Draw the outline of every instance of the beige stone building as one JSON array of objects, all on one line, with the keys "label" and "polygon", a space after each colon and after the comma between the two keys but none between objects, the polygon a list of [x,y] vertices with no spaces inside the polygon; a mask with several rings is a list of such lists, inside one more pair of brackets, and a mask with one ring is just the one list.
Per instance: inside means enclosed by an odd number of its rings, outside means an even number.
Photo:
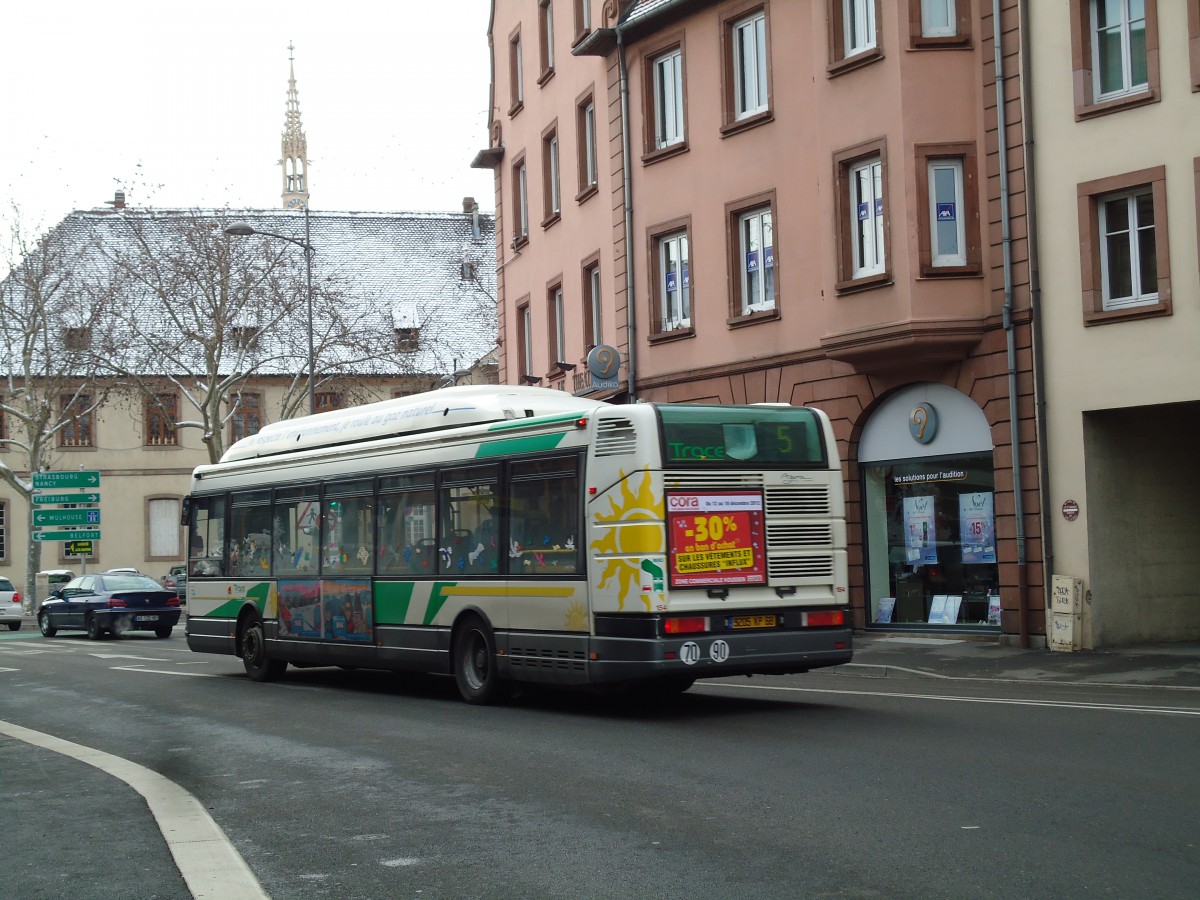
[{"label": "beige stone building", "polygon": [[1200,437],[1200,290],[1196,217],[1200,202],[1200,0],[1155,0],[1098,7],[1086,0],[1027,4],[1036,224],[1038,299],[1044,337],[1040,381],[1046,410],[1043,435],[1048,567],[1051,574],[1080,578],[1083,598],[1078,635],[1084,648],[1200,637],[1200,475],[1194,453]]},{"label": "beige stone building", "polygon": [[[1016,0],[1002,0],[999,30],[990,4],[963,0],[623,0],[507,0],[492,3],[491,140],[473,164],[495,170],[502,379],[621,399],[814,404],[830,412],[840,441],[850,502],[853,605],[857,627],[981,633],[1033,645],[1045,635],[1024,167],[1019,8]],[[587,367],[595,347],[620,355],[618,388],[600,388]],[[954,597],[953,614],[942,617],[936,597]]]}]

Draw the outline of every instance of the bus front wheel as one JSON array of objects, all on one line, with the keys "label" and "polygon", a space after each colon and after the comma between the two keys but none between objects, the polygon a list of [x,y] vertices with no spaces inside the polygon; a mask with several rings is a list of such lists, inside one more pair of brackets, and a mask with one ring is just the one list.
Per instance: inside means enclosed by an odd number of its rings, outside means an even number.
[{"label": "bus front wheel", "polygon": [[270,659],[267,655],[263,625],[260,619],[247,624],[242,631],[240,639],[240,648],[246,673],[253,681],[264,682],[274,680],[283,674],[287,665],[286,661]]},{"label": "bus front wheel", "polygon": [[462,698],[471,704],[482,705],[493,702],[499,690],[499,679],[496,668],[496,654],[494,638],[489,628],[479,617],[471,616],[463,622],[454,639],[453,652],[454,675]]}]

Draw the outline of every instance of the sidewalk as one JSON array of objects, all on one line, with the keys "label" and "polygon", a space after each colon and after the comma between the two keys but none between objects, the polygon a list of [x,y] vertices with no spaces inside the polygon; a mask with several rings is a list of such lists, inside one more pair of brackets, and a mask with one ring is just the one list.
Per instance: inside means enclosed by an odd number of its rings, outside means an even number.
[{"label": "sidewalk", "polygon": [[1046,649],[1025,649],[1000,645],[994,640],[959,639],[949,636],[855,634],[854,662],[846,669],[848,674],[887,675],[890,668],[895,675],[981,679],[1167,687],[1200,690],[1200,641],[1130,646],[1097,651],[1054,652]]}]

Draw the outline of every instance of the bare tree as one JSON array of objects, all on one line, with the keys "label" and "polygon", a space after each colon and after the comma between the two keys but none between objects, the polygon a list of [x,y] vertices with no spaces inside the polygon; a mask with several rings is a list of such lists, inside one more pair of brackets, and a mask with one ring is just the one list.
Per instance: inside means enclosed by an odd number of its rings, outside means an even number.
[{"label": "bare tree", "polygon": [[[90,274],[82,260],[86,254],[62,225],[31,241],[22,227],[20,212],[14,208],[5,255],[7,273],[0,286],[0,445],[19,452],[9,459],[21,461],[19,467],[0,457],[0,478],[27,501],[29,536],[34,535],[33,474],[52,469],[59,440],[74,434],[106,399],[112,382],[100,377],[94,346],[107,342],[108,321],[105,312],[111,301],[111,286]],[[25,594],[27,604],[32,604],[41,553],[41,542],[28,540]]]}]

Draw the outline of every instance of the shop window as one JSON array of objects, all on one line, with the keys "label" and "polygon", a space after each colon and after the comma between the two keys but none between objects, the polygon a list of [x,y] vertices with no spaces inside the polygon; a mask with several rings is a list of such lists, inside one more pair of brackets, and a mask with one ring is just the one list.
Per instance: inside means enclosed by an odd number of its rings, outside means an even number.
[{"label": "shop window", "polygon": [[1076,118],[1081,119],[1109,113],[1158,100],[1160,95],[1159,42],[1157,23],[1157,0],[1069,0],[1070,5]]},{"label": "shop window", "polygon": [[999,627],[1001,614],[995,520],[994,478],[992,453],[965,456],[930,458],[887,464],[864,465],[868,542],[869,598],[868,623],[879,625],[946,625]]}]

